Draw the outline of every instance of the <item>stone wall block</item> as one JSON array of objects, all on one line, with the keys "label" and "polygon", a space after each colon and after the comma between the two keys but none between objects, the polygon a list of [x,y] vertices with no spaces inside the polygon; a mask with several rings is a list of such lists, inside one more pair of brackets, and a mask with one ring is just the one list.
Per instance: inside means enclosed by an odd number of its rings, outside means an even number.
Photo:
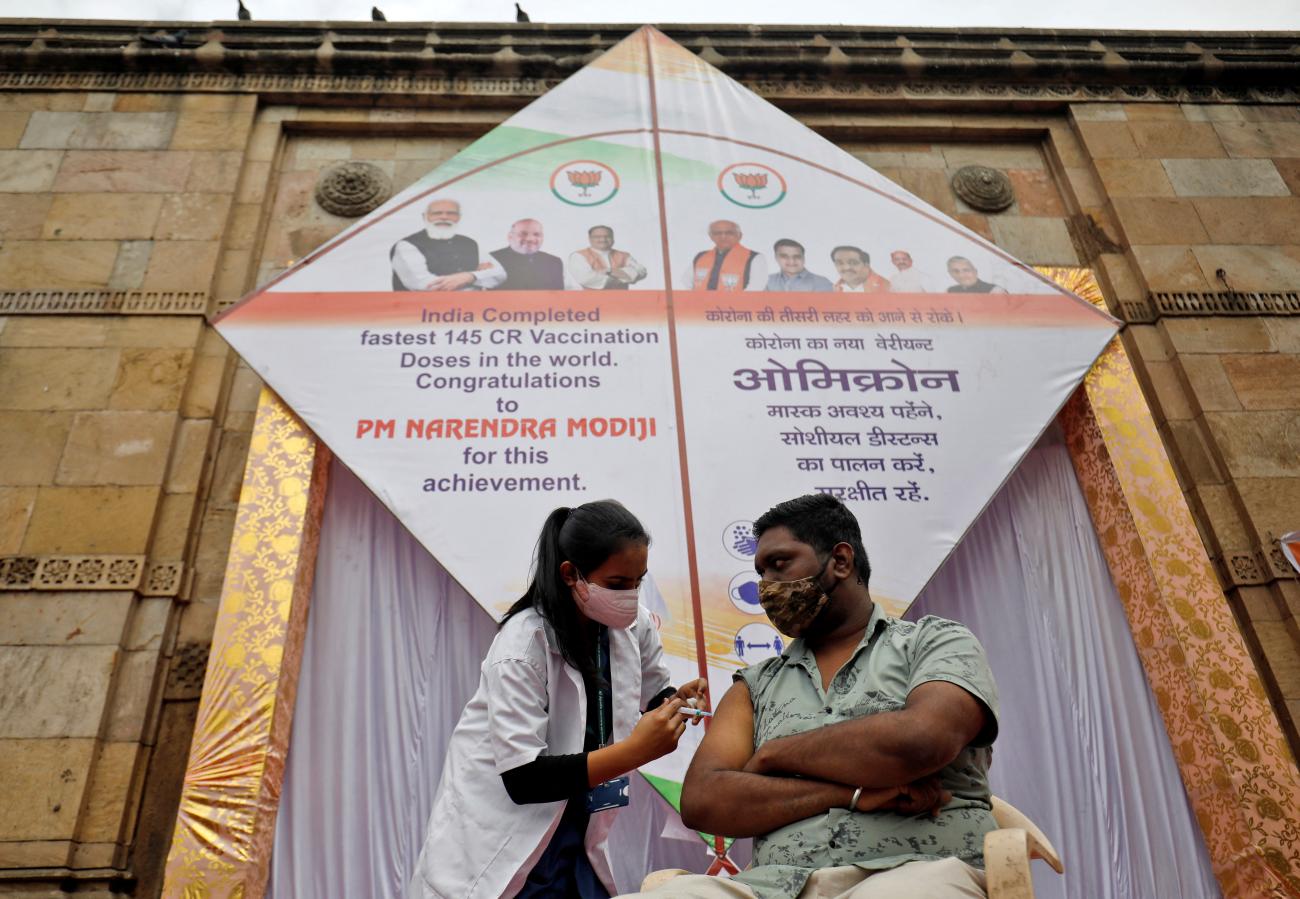
[{"label": "stone wall block", "polygon": [[957,201],[951,186],[949,174],[945,170],[925,169],[903,169],[900,173],[899,185],[949,216],[957,212]]},{"label": "stone wall block", "polygon": [[0,488],[0,555],[18,554],[35,504],[36,494],[36,486],[6,486]]},{"label": "stone wall block", "polygon": [[1254,622],[1279,622],[1284,619],[1283,608],[1272,590],[1266,585],[1248,585],[1236,588],[1237,598],[1249,621]]},{"label": "stone wall block", "polygon": [[116,646],[0,646],[0,710],[0,739],[95,738],[100,732],[118,650]]},{"label": "stone wall block", "polygon": [[114,345],[122,347],[173,348],[188,349],[196,347],[205,326],[204,320],[200,316],[133,315],[115,318],[110,337]]},{"label": "stone wall block", "polygon": [[0,114],[0,149],[8,149],[17,147],[22,136],[26,129],[30,115],[30,111],[14,110],[2,110]]},{"label": "stone wall block", "polygon": [[141,554],[145,552],[161,491],[161,486],[89,486],[71,487],[53,486],[38,488],[36,505],[24,539],[23,552],[33,554],[85,553],[90,554]]},{"label": "stone wall block", "polygon": [[112,380],[118,367],[119,350],[106,348],[4,348],[4,363],[0,367],[0,409],[48,411],[104,408],[112,389]]},{"label": "stone wall block", "polygon": [[1076,130],[1087,152],[1093,159],[1134,158],[1142,155],[1137,146],[1126,122],[1101,121],[1082,121],[1076,123]]},{"label": "stone wall block", "polygon": [[1102,253],[1093,260],[1095,270],[1114,298],[1122,302],[1135,302],[1145,299],[1145,292],[1127,258],[1123,255]]},{"label": "stone wall block", "polygon": [[0,150],[0,192],[11,193],[46,193],[54,183],[63,153],[59,151],[44,150],[40,151],[8,150]]},{"label": "stone wall block", "polygon": [[122,642],[122,648],[130,653],[137,653],[141,651],[163,652],[172,610],[175,604],[171,597],[143,597],[133,605],[126,637]]},{"label": "stone wall block", "polygon": [[24,316],[18,315],[6,320],[6,327],[0,333],[0,347],[101,347],[110,343],[109,336],[112,330],[112,322],[103,316],[77,316],[69,315],[47,316]]},{"label": "stone wall block", "polygon": [[169,463],[165,487],[167,493],[193,493],[197,491],[207,456],[214,423],[209,419],[185,419],[180,422],[175,448]]},{"label": "stone wall block", "polygon": [[72,413],[44,411],[0,411],[0,485],[39,485],[52,483],[72,424]]},{"label": "stone wall block", "polygon": [[[0,283],[7,289],[37,289],[56,288],[80,290],[104,288],[112,275],[119,246],[116,241],[73,240],[69,241],[40,240],[36,241],[14,240],[5,242],[0,248]],[[4,163],[0,159],[0,170]]]},{"label": "stone wall block", "polygon": [[189,177],[195,154],[177,151],[73,150],[66,153],[58,170],[53,189],[57,192],[102,193],[110,192],[161,193],[173,193],[183,190]]},{"label": "stone wall block", "polygon": [[1267,410],[1300,409],[1300,393],[1296,390],[1300,381],[1300,355],[1288,354],[1271,354],[1267,355],[1235,355],[1222,357],[1223,369],[1243,407],[1247,409]]},{"label": "stone wall block", "polygon": [[1179,318],[1165,317],[1158,324],[1177,353],[1270,353],[1276,351],[1271,335],[1263,320],[1255,317],[1229,318]]},{"label": "stone wall block", "polygon": [[[1271,516],[1277,523],[1267,524],[1254,520],[1260,532],[1271,530],[1275,533],[1283,533],[1294,528],[1294,509],[1300,509],[1300,411],[1218,412],[1205,413],[1205,419],[1230,475],[1240,484],[1246,479],[1272,479],[1276,482],[1295,478],[1296,484],[1292,491],[1298,499],[1288,512],[1291,523],[1283,527],[1280,520],[1289,516]],[[1273,502],[1281,502],[1282,496],[1267,498],[1271,509]]]},{"label": "stone wall block", "polygon": [[1168,121],[1183,122],[1187,121],[1179,105],[1168,103],[1127,103],[1122,105],[1129,122],[1161,122]]},{"label": "stone wall block", "polygon": [[1201,411],[1240,411],[1242,405],[1224,369],[1225,362],[1237,357],[1231,356],[1220,357],[1212,354],[1197,354],[1185,353],[1178,356],[1177,363],[1182,370],[1191,392],[1193,405]]},{"label": "stone wall block", "polygon": [[1209,243],[1206,232],[1197,216],[1195,208],[1191,201],[1168,198],[1112,197],[1112,209],[1129,245],[1188,245]]},{"label": "stone wall block", "polygon": [[190,290],[203,291],[208,289],[215,269],[219,246],[219,241],[156,241],[142,287],[149,290]]},{"label": "stone wall block", "polygon": [[1141,155],[1148,157],[1169,158],[1189,158],[1222,157],[1226,153],[1213,124],[1170,120],[1150,122],[1130,122],[1128,126]]},{"label": "stone wall block", "polygon": [[164,678],[158,650],[124,651],[119,654],[105,732],[106,740],[142,743],[146,736],[146,724],[160,704]]},{"label": "stone wall block", "polygon": [[225,111],[183,111],[180,116],[171,139],[171,148],[183,150],[243,150],[246,144],[251,127],[251,115],[234,115]]},{"label": "stone wall block", "polygon": [[159,349],[123,348],[109,406],[112,410],[162,410],[173,411],[178,409],[194,350],[170,348]]},{"label": "stone wall block", "polygon": [[1006,173],[1011,180],[1016,198],[1016,204],[1020,215],[1026,216],[1064,217],[1066,213],[1058,188],[1050,173],[1044,169],[1011,169]]},{"label": "stone wall block", "polygon": [[1273,165],[1286,184],[1291,194],[1300,196],[1300,157],[1296,158],[1279,158],[1271,160]]},{"label": "stone wall block", "polygon": [[133,593],[129,591],[50,591],[0,594],[0,645],[72,647],[90,645],[118,646],[122,640],[133,605]]},{"label": "stone wall block", "polygon": [[[19,841],[0,841],[0,869],[43,868],[54,868],[67,866],[69,860],[68,843],[63,840],[21,840]],[[49,899],[62,899],[52,893],[48,893]],[[0,744],[0,751],[3,751],[3,744]]]},{"label": "stone wall block", "polygon": [[0,743],[0,757],[6,761],[0,768],[0,794],[7,799],[0,803],[0,841],[67,840],[72,838],[82,804],[88,774],[96,746],[95,739],[2,739]]},{"label": "stone wall block", "polygon": [[191,240],[210,241],[220,240],[224,230],[231,199],[229,195],[214,193],[187,193],[168,196],[164,201],[154,236],[160,240],[170,240],[187,241]]},{"label": "stone wall block", "polygon": [[1096,174],[1090,169],[1082,165],[1063,168],[1065,181],[1074,198],[1074,205],[1078,207],[1099,208],[1103,206],[1105,202],[1102,186]]},{"label": "stone wall block", "polygon": [[1283,178],[1272,161],[1265,159],[1164,159],[1159,162],[1174,192],[1181,197],[1219,197],[1286,196],[1290,193]]},{"label": "stone wall block", "polygon": [[1292,241],[1300,241],[1300,197],[1204,198],[1193,201],[1197,214],[1209,237],[1209,242],[1216,244],[1249,244],[1280,245]]},{"label": "stone wall block", "polygon": [[68,193],[55,195],[52,205],[45,219],[42,236],[48,239],[79,240],[136,240],[150,237],[158,219],[163,197],[155,194],[107,193]]},{"label": "stone wall block", "polygon": [[1107,194],[1112,197],[1171,197],[1176,192],[1159,160],[1151,159],[1118,158],[1114,159],[1096,159],[1095,166]]},{"label": "stone wall block", "polygon": [[1210,484],[1196,484],[1189,493],[1195,507],[1197,521],[1207,523],[1214,542],[1225,555],[1232,552],[1252,549],[1253,537],[1248,533],[1242,510],[1237,504],[1231,486]]},{"label": "stone wall block", "polygon": [[156,517],[154,529],[149,547],[150,559],[180,559],[186,557],[194,522],[196,493],[168,493],[163,495]]},{"label": "stone wall block", "polygon": [[143,776],[149,751],[136,742],[107,742],[100,744],[93,764],[84,807],[77,831],[77,841],[91,843],[111,843],[128,841],[134,820],[134,813],[143,784]]},{"label": "stone wall block", "polygon": [[214,193],[233,194],[237,187],[240,173],[245,157],[241,151],[195,151],[193,168],[185,187],[186,192],[199,193]]},{"label": "stone wall block", "polygon": [[143,284],[153,247],[152,240],[128,240],[120,244],[113,268],[107,285],[110,290],[136,290]]},{"label": "stone wall block", "polygon": [[1300,641],[1296,640],[1290,628],[1284,622],[1263,621],[1254,623],[1255,636],[1265,660],[1282,695],[1288,698],[1300,697]]},{"label": "stone wall block", "polygon": [[1170,421],[1165,426],[1168,430],[1168,438],[1176,452],[1176,457],[1188,478],[1195,484],[1221,484],[1225,481],[1224,474],[1216,462],[1203,434],[1201,424],[1196,421]]},{"label": "stone wall block", "polygon": [[983,144],[978,143],[945,145],[940,146],[948,169],[954,170],[969,165],[981,165],[1002,169],[1014,169],[1029,170],[1045,168],[1045,161],[1040,145],[1034,141],[1020,144],[1005,143]]},{"label": "stone wall block", "polygon": [[1145,364],[1145,379],[1158,404],[1158,408],[1152,410],[1157,414],[1157,421],[1192,420],[1196,413],[1189,399],[1187,388],[1175,363],[1150,361]]},{"label": "stone wall block", "polygon": [[1249,158],[1291,158],[1300,157],[1300,122],[1250,122],[1238,123],[1226,122],[1213,125],[1229,156]]},{"label": "stone wall block", "polygon": [[1078,122],[1122,122],[1127,120],[1127,106],[1122,104],[1108,103],[1070,103],[1069,108],[1070,115]]},{"label": "stone wall block", "polygon": [[[1294,291],[1300,282],[1300,246],[1240,246],[1208,245],[1191,248],[1199,265],[1209,279],[1218,270],[1222,268],[1232,289],[1246,291]],[[1221,284],[1214,289],[1223,289]]]},{"label": "stone wall block", "polygon": [[214,508],[210,506],[203,515],[195,557],[195,575],[194,594],[197,599],[216,603],[219,599],[234,526],[235,508]]},{"label": "stone wall block", "polygon": [[1012,255],[1025,262],[1035,265],[1054,265],[1077,266],[1079,262],[1078,254],[1064,221],[1059,219],[1043,218],[1015,218],[995,217],[990,221],[996,244]]},{"label": "stone wall block", "polygon": [[166,147],[176,123],[175,114],[166,112],[120,113],[106,112],[71,113],[63,112],[34,112],[19,146],[26,148],[46,148],[132,150],[160,149]]},{"label": "stone wall block", "polygon": [[193,361],[189,380],[182,399],[181,414],[187,418],[210,418],[215,415],[225,378],[227,359],[225,355],[199,355]]},{"label": "stone wall block", "polygon": [[[1236,483],[1246,514],[1257,532],[1279,534],[1295,528],[1295,510],[1300,507],[1300,477],[1268,477],[1264,478],[1238,477]],[[1296,453],[1292,450],[1293,460]]]},{"label": "stone wall block", "polygon": [[1137,269],[1150,291],[1204,291],[1210,289],[1206,278],[1192,250],[1186,247],[1168,246],[1132,245],[1129,249]]},{"label": "stone wall block", "polygon": [[1189,122],[1232,122],[1245,121],[1241,108],[1235,105],[1217,104],[1183,104],[1181,108],[1184,116]]},{"label": "stone wall block", "polygon": [[91,485],[96,484],[129,485],[159,484],[163,482],[178,418],[174,412],[107,411],[103,412],[83,412],[76,415],[56,477],[56,483],[64,485]]},{"label": "stone wall block", "polygon": [[1274,344],[1279,352],[1286,353],[1300,353],[1300,317],[1265,317],[1261,319]]},{"label": "stone wall block", "polygon": [[[53,197],[48,194],[28,194],[14,193],[0,195],[0,240],[34,240],[40,238],[44,221],[53,202]],[[0,178],[5,177],[0,172]]]}]

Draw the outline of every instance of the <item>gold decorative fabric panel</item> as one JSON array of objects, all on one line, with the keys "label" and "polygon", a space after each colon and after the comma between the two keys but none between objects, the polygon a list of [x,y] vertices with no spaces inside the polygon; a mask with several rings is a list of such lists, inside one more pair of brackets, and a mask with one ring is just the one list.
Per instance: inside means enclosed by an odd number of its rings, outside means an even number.
[{"label": "gold decorative fabric panel", "polygon": [[298,676],[328,468],[328,453],[271,390],[264,389],[259,400],[226,572],[174,837],[166,868],[164,895],[170,897],[254,897],[265,890]]},{"label": "gold decorative fabric panel", "polygon": [[[1060,416],[1071,456],[1135,640],[1137,650],[1160,710],[1194,812],[1205,837],[1215,872],[1226,897],[1300,896],[1300,775],[1209,560],[1123,346],[1114,338]],[[1095,281],[1086,270],[1042,270],[1100,307],[1103,301]]]}]

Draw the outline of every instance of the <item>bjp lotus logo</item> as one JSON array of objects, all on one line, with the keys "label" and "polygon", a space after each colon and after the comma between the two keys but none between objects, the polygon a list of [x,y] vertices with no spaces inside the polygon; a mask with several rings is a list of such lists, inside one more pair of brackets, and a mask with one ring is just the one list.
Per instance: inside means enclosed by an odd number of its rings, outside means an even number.
[{"label": "bjp lotus logo", "polygon": [[750,199],[757,201],[759,197],[759,192],[766,189],[768,181],[768,176],[766,172],[757,173],[733,172],[732,177],[740,187],[750,192]]},{"label": "bjp lotus logo", "polygon": [[590,196],[590,189],[599,186],[603,173],[599,170],[590,170],[586,171],[574,170],[568,170],[566,173],[570,184],[581,191],[580,196],[586,198]]},{"label": "bjp lotus logo", "polygon": [[786,197],[787,185],[782,175],[774,169],[764,164],[751,162],[733,164],[722,170],[718,177],[718,188],[729,201],[747,208],[759,209],[774,206]]},{"label": "bjp lotus logo", "polygon": [[565,203],[578,206],[595,206],[609,201],[617,193],[620,186],[619,178],[614,169],[603,163],[592,160],[574,160],[560,166],[551,174],[550,185],[553,195]]}]

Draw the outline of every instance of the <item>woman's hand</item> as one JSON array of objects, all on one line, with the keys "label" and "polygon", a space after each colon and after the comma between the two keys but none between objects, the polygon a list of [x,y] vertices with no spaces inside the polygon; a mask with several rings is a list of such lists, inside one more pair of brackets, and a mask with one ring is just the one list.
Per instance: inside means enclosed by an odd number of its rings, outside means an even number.
[{"label": "woman's hand", "polygon": [[673,751],[685,729],[686,721],[680,710],[685,703],[681,698],[673,697],[654,710],[643,715],[624,742],[631,753],[637,767],[659,758]]},{"label": "woman's hand", "polygon": [[[708,698],[708,683],[706,678],[699,678],[682,685],[671,698],[681,700],[691,707],[708,710],[710,709]],[[697,726],[703,719],[697,716],[691,719],[690,723]]]}]

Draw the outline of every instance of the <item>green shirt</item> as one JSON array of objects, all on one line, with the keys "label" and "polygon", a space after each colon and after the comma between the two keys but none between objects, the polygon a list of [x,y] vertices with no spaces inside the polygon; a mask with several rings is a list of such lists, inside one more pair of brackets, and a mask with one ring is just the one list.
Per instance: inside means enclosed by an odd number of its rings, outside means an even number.
[{"label": "green shirt", "polygon": [[750,887],[760,899],[797,896],[814,869],[851,865],[883,871],[908,862],[954,857],[983,868],[983,837],[996,827],[991,811],[987,773],[997,729],[997,691],[981,645],[966,626],[930,615],[916,622],[887,618],[877,605],[859,645],[825,691],[814,655],[799,638],[781,655],[737,672],[733,678],[746,682],[754,708],[754,739],[756,749],[766,741],[877,713],[902,709],[911,690],[931,680],[957,684],[980,700],[989,712],[984,730],[938,776],[953,798],[935,817],[904,815],[888,811],[860,813],[838,808],[791,824],[754,839],[753,867],[734,878]]}]

